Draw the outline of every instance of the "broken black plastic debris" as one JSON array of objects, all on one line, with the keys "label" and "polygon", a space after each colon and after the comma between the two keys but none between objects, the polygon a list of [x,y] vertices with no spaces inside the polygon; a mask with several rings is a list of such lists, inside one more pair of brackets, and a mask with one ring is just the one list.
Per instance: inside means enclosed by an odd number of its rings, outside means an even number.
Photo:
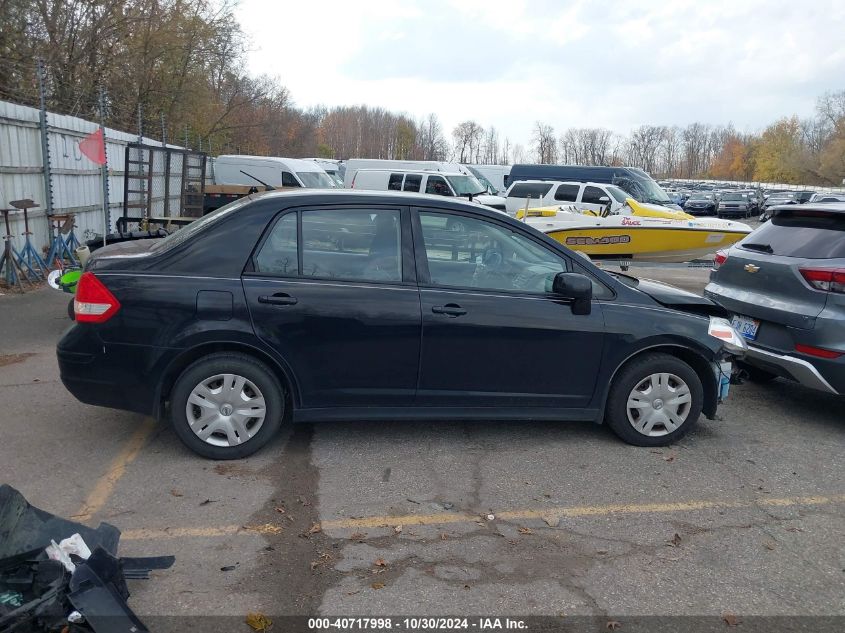
[{"label": "broken black plastic debris", "polygon": [[[116,556],[120,532],[116,527],[103,523],[95,529],[56,516],[34,507],[15,489],[4,484],[0,488],[0,596],[20,596],[0,601],[0,631],[52,631],[61,629],[74,611],[79,611],[85,624],[74,624],[70,630],[103,633],[144,632],[148,631],[126,604],[129,593],[125,579],[147,579],[151,569],[167,569],[174,563],[174,557],[120,558]],[[52,541],[59,542],[78,533],[92,552],[87,560],[70,555],[77,568],[71,573],[59,562],[48,558],[45,549]]]}]

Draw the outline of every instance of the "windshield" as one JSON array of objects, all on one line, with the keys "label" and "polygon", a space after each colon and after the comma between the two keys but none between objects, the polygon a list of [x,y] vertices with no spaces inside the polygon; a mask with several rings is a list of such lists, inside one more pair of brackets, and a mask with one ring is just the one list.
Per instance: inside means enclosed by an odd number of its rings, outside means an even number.
[{"label": "windshield", "polygon": [[647,177],[639,177],[632,174],[619,177],[614,177],[613,184],[625,191],[638,202],[649,203],[663,205],[672,203],[667,194],[654,181]]},{"label": "windshield", "polygon": [[628,194],[618,187],[611,185],[606,186],[606,190],[612,195],[615,200],[623,204],[629,196]]},{"label": "windshield", "polygon": [[458,196],[473,194],[483,194],[487,192],[485,187],[473,176],[461,175],[463,176],[446,176],[447,179]]},{"label": "windshield", "polygon": [[712,194],[705,194],[700,193],[696,194],[692,194],[689,199],[690,200],[708,200],[706,201],[712,200],[713,197]]},{"label": "windshield", "polygon": [[230,215],[252,200],[251,196],[244,196],[244,197],[217,209],[202,217],[197,219],[158,241],[151,249],[151,251],[157,251],[166,249],[182,243],[196,233]]},{"label": "windshield", "polygon": [[309,188],[327,189],[332,188],[337,188],[337,184],[324,172],[297,172],[297,176],[303,183],[304,187]]},{"label": "windshield", "polygon": [[746,194],[727,193],[721,196],[722,201],[745,201],[746,197]]},{"label": "windshield", "polygon": [[470,171],[475,175],[478,180],[483,186],[487,188],[488,193],[495,195],[499,193],[495,186],[480,172],[477,169],[470,166],[467,166]]}]

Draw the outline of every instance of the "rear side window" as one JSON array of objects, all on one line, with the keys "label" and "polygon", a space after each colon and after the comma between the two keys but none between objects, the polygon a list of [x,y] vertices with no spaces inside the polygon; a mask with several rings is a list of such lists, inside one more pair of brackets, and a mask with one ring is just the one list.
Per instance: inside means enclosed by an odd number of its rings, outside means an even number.
[{"label": "rear side window", "polygon": [[254,259],[255,272],[277,275],[298,275],[297,236],[297,213],[289,213],[277,221],[267,239]]},{"label": "rear side window", "polygon": [[[771,248],[772,254],[777,255],[814,259],[845,258],[845,214],[806,210],[789,210],[778,214],[743,241]],[[760,252],[760,247],[752,249],[744,249],[754,252]]]},{"label": "rear side window", "polygon": [[506,197],[515,198],[527,198],[538,199],[544,197],[551,189],[552,185],[543,183],[517,183],[512,187]]},{"label": "rear side window", "polygon": [[590,186],[586,186],[582,198],[582,203],[595,204],[605,204],[599,199],[603,197],[608,198],[608,197],[604,191],[596,187]]},{"label": "rear side window", "polygon": [[301,186],[295,178],[291,172],[286,171],[282,171],[282,187],[299,187]]},{"label": "rear side window", "polygon": [[344,209],[340,210],[308,210],[302,212],[302,276],[335,280],[350,280],[392,282],[401,282],[401,236],[400,214],[398,210],[381,210]]},{"label": "rear side window", "polygon": [[580,187],[579,185],[559,185],[554,196],[556,201],[572,202],[576,202]]},{"label": "rear side window", "polygon": [[388,185],[388,190],[397,191],[402,191],[403,174],[399,173],[391,173],[389,178]]},{"label": "rear side window", "polygon": [[403,191],[412,192],[418,192],[420,191],[422,176],[413,174],[408,174],[405,178]]}]

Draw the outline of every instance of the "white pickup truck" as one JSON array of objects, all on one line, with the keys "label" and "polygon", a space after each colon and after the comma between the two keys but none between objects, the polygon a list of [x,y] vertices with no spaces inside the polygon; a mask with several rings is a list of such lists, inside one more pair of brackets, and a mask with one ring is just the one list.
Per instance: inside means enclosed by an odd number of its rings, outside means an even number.
[{"label": "white pickup truck", "polygon": [[528,205],[529,208],[557,206],[561,205],[574,206],[581,210],[601,212],[610,204],[610,213],[614,213],[624,205],[626,199],[631,196],[615,185],[591,182],[574,182],[531,180],[513,182],[505,194],[506,201],[505,205],[507,213],[512,216]]}]

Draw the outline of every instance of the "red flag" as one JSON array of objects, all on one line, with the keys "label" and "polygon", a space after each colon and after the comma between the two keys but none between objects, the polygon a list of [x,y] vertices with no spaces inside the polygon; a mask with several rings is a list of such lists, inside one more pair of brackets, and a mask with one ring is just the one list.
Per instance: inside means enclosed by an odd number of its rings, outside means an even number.
[{"label": "red flag", "polygon": [[95,132],[91,133],[79,142],[79,148],[81,152],[93,162],[99,165],[106,165],[106,158],[104,138],[102,129],[98,128]]}]

